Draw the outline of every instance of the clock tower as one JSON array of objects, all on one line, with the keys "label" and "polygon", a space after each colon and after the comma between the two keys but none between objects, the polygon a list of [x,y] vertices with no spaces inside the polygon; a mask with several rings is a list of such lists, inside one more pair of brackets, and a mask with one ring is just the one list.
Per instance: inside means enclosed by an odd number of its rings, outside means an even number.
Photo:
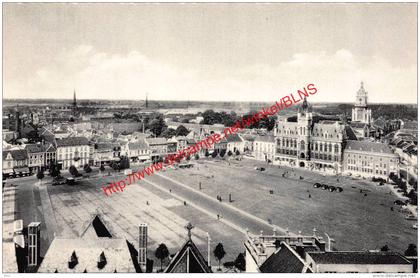
[{"label": "clock tower", "polygon": [[372,119],[371,118],[371,109],[368,108],[367,104],[368,96],[368,92],[364,89],[363,84],[364,86],[363,82],[361,82],[361,86],[357,93],[356,97],[356,101],[354,106],[352,110],[352,121],[355,122],[360,122],[368,124],[370,124]]}]

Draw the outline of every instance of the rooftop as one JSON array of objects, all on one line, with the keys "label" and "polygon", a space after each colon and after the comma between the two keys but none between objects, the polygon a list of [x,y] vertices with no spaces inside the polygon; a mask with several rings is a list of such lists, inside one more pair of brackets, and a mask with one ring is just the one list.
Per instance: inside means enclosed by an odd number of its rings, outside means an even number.
[{"label": "rooftop", "polygon": [[307,252],[317,264],[410,264],[412,263],[398,253],[388,252],[381,252],[359,251],[335,251],[331,252]]},{"label": "rooftop", "polygon": [[[52,242],[38,271],[39,272],[51,272],[66,273],[71,272],[80,273],[85,271],[88,272],[136,272],[128,247],[126,240],[122,239],[104,238],[91,239],[87,240],[82,238],[68,239],[70,238],[55,238]],[[68,265],[71,257],[74,251],[78,263],[72,268]],[[98,264],[99,259],[102,253],[103,253],[106,262],[103,267],[99,267]]]},{"label": "rooftop", "polygon": [[85,137],[67,137],[69,138],[56,139],[57,148],[58,147],[76,146],[89,145],[89,142],[87,138]]},{"label": "rooftop", "polygon": [[392,150],[390,148],[387,144],[374,142],[364,141],[348,140],[345,149],[345,151],[359,151],[375,153],[382,153],[393,154]]},{"label": "rooftop", "polygon": [[283,242],[282,242],[279,249],[270,256],[260,267],[260,271],[263,273],[298,273],[313,272],[306,265],[304,261],[299,256],[292,248]]},{"label": "rooftop", "polygon": [[256,137],[255,142],[264,142],[275,143],[275,137],[272,135],[268,135],[264,136],[260,136]]}]

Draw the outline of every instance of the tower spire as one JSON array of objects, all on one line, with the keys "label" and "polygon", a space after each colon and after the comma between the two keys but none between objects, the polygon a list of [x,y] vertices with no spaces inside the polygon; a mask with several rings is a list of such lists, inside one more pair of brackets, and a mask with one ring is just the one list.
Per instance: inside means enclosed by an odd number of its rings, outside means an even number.
[{"label": "tower spire", "polygon": [[148,107],[148,94],[146,91],[146,96],[145,105],[147,109]]}]

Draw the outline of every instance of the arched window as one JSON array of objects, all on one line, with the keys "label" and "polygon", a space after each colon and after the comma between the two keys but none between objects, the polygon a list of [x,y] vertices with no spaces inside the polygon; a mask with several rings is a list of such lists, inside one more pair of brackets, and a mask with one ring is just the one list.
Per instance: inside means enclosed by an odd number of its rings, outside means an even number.
[{"label": "arched window", "polygon": [[300,143],[300,149],[303,150],[305,149],[305,142],[302,140]]}]

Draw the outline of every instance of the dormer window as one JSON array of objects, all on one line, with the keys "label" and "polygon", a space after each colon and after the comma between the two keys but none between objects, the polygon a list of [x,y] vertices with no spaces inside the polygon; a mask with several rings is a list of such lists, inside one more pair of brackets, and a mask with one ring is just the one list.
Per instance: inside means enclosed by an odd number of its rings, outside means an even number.
[{"label": "dormer window", "polygon": [[73,269],[78,263],[78,259],[74,250],[73,252],[69,259],[68,263],[68,267],[71,269]]},{"label": "dormer window", "polygon": [[97,262],[98,269],[103,269],[107,263],[106,256],[105,258],[104,252],[102,252],[99,257],[98,264]]}]

